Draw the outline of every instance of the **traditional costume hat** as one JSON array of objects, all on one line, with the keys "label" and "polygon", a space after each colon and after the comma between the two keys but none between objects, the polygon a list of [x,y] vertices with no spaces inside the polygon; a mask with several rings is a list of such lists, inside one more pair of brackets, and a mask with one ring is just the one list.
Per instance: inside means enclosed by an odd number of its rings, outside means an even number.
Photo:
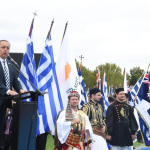
[{"label": "traditional costume hat", "polygon": [[[66,116],[66,121],[72,121],[73,120],[73,116],[70,103],[68,102],[67,106],[66,111],[66,115],[65,118]],[[73,91],[69,93],[71,94],[68,95],[68,100],[69,102],[70,97],[78,97],[79,100],[80,98],[80,96],[78,92],[77,91]]]},{"label": "traditional costume hat", "polygon": [[71,94],[68,95],[68,99],[70,99],[70,97],[78,97],[80,100],[80,96],[78,92],[77,91],[73,91],[69,93]]},{"label": "traditional costume hat", "polygon": [[120,93],[118,92],[124,91],[124,88],[119,88],[117,89],[116,90],[116,94]]},{"label": "traditional costume hat", "polygon": [[93,93],[94,94],[101,92],[100,89],[96,88],[92,88],[90,91],[90,97]]}]

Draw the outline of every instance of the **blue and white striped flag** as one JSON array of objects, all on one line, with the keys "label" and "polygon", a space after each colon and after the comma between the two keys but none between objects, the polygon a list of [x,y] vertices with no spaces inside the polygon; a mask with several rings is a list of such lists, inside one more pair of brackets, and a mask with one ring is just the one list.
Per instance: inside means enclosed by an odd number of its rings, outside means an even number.
[{"label": "blue and white striped flag", "polygon": [[111,92],[111,93],[114,98],[114,92],[113,87],[112,85]]},{"label": "blue and white striped flag", "polygon": [[109,90],[108,95],[111,95],[111,88],[109,84]]},{"label": "blue and white striped flag", "polygon": [[106,115],[106,113],[107,109],[109,105],[108,100],[107,86],[107,82],[106,73],[104,73],[103,82],[103,89],[104,97],[104,101],[105,111],[104,111]]},{"label": "blue and white striped flag", "polygon": [[86,93],[85,84],[83,80],[80,68],[79,66],[78,72],[79,84],[81,91],[80,103],[80,107],[82,107],[84,103],[87,103],[87,97]]},{"label": "blue and white striped flag", "polygon": [[[33,28],[34,18],[33,21],[32,21],[28,37],[26,42],[27,42],[26,52],[24,53],[22,62],[20,71],[25,75],[25,77],[37,87],[37,79],[36,68],[34,56],[34,50],[33,48],[32,33]],[[22,88],[27,90],[28,91],[33,91],[35,90],[31,84],[20,74],[19,75],[19,80],[22,86]],[[27,101],[29,101],[28,99]]]},{"label": "blue and white striped flag", "polygon": [[[141,76],[135,85],[132,89],[130,93],[131,95],[132,100],[134,100],[134,99],[138,92],[142,83],[142,78]],[[134,105],[135,107],[138,103],[139,105],[139,102],[143,99],[137,96],[137,100],[136,98]]]},{"label": "blue and white striped flag", "polygon": [[38,82],[38,87],[40,91],[47,91],[48,93],[43,96],[39,96],[38,106],[38,110],[37,129],[37,135],[50,131],[54,131],[56,117],[58,112],[63,109],[63,105],[61,96],[58,84],[55,67],[53,52],[52,43],[51,37],[47,37],[45,42],[45,46],[40,60],[37,72]]}]

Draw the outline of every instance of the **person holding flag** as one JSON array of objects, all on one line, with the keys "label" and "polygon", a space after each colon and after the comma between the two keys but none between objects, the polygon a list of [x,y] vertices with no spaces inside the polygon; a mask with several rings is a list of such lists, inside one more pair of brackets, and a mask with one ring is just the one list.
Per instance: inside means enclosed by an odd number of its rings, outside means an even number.
[{"label": "person holding flag", "polygon": [[99,150],[101,147],[101,150],[108,150],[107,144],[105,138],[106,140],[106,135],[105,133],[106,129],[106,125],[104,119],[104,114],[102,108],[102,106],[97,102],[99,102],[101,97],[101,93],[99,89],[97,88],[92,88],[90,91],[90,98],[91,100],[87,103],[83,105],[82,109],[84,113],[88,116],[93,130],[94,135],[94,139],[95,141],[92,146],[92,150]]},{"label": "person holding flag", "polygon": [[[56,144],[54,150],[85,150],[85,145],[89,146],[88,147],[88,150],[91,150],[93,135],[93,133],[91,125],[88,118],[84,113],[82,110],[78,110],[78,106],[80,98],[80,96],[78,92],[76,91],[71,91],[68,97],[68,102],[67,107],[65,110],[61,111],[58,117],[57,116],[56,126],[55,124],[56,130],[58,132],[55,132]],[[85,143],[85,136],[86,134],[87,141],[86,145]]]},{"label": "person holding flag", "polygon": [[108,134],[107,139],[112,146],[112,150],[127,150],[128,146],[132,146],[133,145],[133,141],[136,137],[136,135],[135,134],[138,129],[138,125],[132,110],[131,106],[130,106],[124,102],[125,98],[124,88],[118,88],[120,89],[116,89],[116,101],[108,107],[106,115],[106,120],[107,130]]}]

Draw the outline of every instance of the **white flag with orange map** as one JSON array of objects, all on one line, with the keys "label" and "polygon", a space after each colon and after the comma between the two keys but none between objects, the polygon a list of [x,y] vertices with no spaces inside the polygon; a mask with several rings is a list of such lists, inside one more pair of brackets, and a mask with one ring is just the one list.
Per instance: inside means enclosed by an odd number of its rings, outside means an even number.
[{"label": "white flag with orange map", "polygon": [[80,90],[79,83],[78,79],[77,70],[73,53],[73,50],[70,44],[68,35],[68,31],[67,28],[62,42],[62,43],[59,54],[58,59],[56,65],[56,72],[59,86],[61,95],[64,108],[68,107],[67,106],[68,100],[68,95],[71,91],[75,90],[79,92],[80,95]]}]

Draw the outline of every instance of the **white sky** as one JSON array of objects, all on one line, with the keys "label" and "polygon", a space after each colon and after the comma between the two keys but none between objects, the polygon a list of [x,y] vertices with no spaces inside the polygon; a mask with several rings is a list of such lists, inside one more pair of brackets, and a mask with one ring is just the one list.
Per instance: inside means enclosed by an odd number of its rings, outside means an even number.
[{"label": "white sky", "polygon": [[54,18],[54,23],[51,34],[53,42],[53,46],[55,61],[56,63],[60,47],[65,25],[68,20],[68,28],[72,46],[74,51],[75,58],[79,61],[79,55],[84,55],[83,64],[91,70],[95,69],[98,64],[115,63],[123,69],[126,68],[128,72],[133,67],[139,66],[146,70],[150,60],[150,0],[73,0],[15,0],[4,0],[0,2],[0,40],[3,39],[9,40],[11,44],[11,52],[24,52],[27,38],[33,16],[33,12],[37,11],[38,16],[36,18],[34,23],[33,36],[34,49],[35,53],[42,53],[46,37],[52,21]]}]

